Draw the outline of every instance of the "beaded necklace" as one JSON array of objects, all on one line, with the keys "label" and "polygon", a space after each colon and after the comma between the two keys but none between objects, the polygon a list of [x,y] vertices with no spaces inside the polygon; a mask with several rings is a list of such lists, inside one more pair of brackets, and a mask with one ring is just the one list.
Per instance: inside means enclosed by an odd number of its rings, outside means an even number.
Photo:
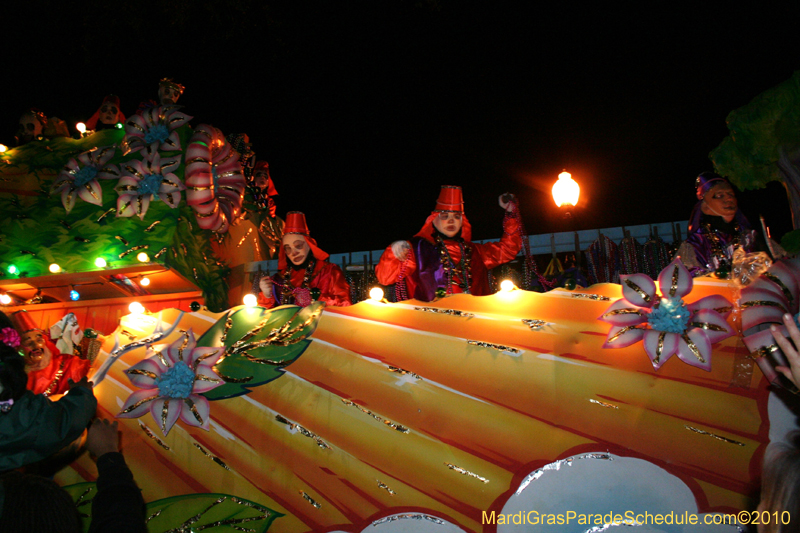
[{"label": "beaded necklace", "polygon": [[[312,255],[306,268],[300,287],[295,288],[291,283],[291,264],[287,264],[287,268],[283,271],[282,304],[296,303],[304,307],[311,303],[309,283],[313,276],[316,264],[316,258]],[[306,301],[296,301],[298,300],[308,300]]]},{"label": "beaded necklace", "polygon": [[[720,237],[721,231],[711,227],[710,223],[706,222],[704,226],[705,233],[708,238],[711,245],[711,255],[710,262],[714,262],[710,266],[717,268],[730,262],[730,259],[725,252],[726,247],[724,246]],[[731,246],[735,249],[739,244],[741,233],[740,224],[735,224],[734,229],[735,235],[728,246]]]},{"label": "beaded necklace", "polygon": [[[470,268],[472,247],[464,242],[462,238],[453,238],[458,244],[460,249],[461,255],[458,265],[454,263],[440,234],[437,232],[434,237],[439,254],[441,263],[447,280],[447,294],[452,294],[452,285],[455,284],[459,286],[464,293],[470,294],[470,277],[471,272]],[[458,284],[454,281],[458,277],[462,280]]]}]

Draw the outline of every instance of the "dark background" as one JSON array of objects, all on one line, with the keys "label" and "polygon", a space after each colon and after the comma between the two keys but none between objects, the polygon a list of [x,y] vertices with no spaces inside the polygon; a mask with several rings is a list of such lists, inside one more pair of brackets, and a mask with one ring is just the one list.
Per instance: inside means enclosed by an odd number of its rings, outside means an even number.
[{"label": "dark background", "polygon": [[[707,156],[728,134],[724,117],[762,92],[788,79],[800,67],[797,8],[709,6],[680,9],[667,3],[642,3],[640,8],[581,7],[576,3],[512,3],[463,0],[415,1],[226,1],[114,2],[93,0],[86,2],[25,2],[3,7],[0,141],[11,146],[19,115],[32,105],[71,124],[88,119],[108,93],[119,94],[126,116],[143,100],[157,97],[157,81],[166,75],[187,86],[180,102],[195,124],[209,123],[227,133],[248,133],[260,159],[268,159],[277,189],[279,216],[292,209],[306,212],[312,236],[330,253],[374,249],[415,234],[432,208],[441,184],[462,185],[475,239],[499,237],[502,214],[495,198],[506,190],[518,194],[529,234],[687,219],[694,202],[693,179],[699,172],[713,168]],[[783,187],[773,183],[768,189],[739,195],[751,223],[763,212],[777,237],[791,226]],[[561,169],[568,169],[583,188],[575,225],[567,228],[551,199],[550,189]]]}]

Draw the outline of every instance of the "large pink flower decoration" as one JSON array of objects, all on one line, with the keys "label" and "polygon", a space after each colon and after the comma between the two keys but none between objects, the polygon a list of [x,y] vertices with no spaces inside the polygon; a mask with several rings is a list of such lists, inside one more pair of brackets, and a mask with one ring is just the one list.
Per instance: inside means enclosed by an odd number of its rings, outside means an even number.
[{"label": "large pink flower decoration", "polygon": [[167,349],[139,362],[126,371],[131,383],[142,389],[130,394],[117,418],[137,418],[149,411],[165,436],[179,418],[186,424],[208,430],[210,409],[208,400],[200,395],[225,383],[213,370],[213,366],[223,354],[225,347],[196,347],[196,341],[191,328],[185,335],[174,342]]},{"label": "large pink flower decoration", "polygon": [[643,340],[645,350],[656,371],[673,355],[690,365],[709,371],[711,370],[711,345],[733,335],[733,329],[725,322],[732,309],[730,302],[722,296],[716,295],[708,296],[688,305],[682,300],[690,294],[693,286],[692,276],[679,260],[675,260],[660,273],[658,279],[661,295],[657,294],[655,282],[646,274],[621,275],[623,298],[611,305],[599,319],[612,325],[603,348],[623,348]]},{"label": "large pink flower decoration", "polygon": [[162,158],[157,152],[143,160],[132,160],[122,164],[122,176],[115,189],[119,195],[117,203],[117,217],[130,217],[137,214],[142,220],[154,195],[166,203],[172,208],[176,208],[180,201],[181,191],[185,189],[184,185],[172,171],[178,168],[180,161],[179,156]]},{"label": "large pink flower decoration", "polygon": [[62,203],[68,213],[72,210],[78,197],[91,204],[102,205],[102,189],[98,179],[117,179],[120,175],[119,168],[115,165],[108,165],[108,161],[112,159],[116,150],[114,146],[106,146],[81,154],[76,158],[71,158],[51,186],[51,194],[60,191]]},{"label": "large pink flower decoration", "polygon": [[177,129],[190,121],[192,117],[178,111],[181,106],[173,105],[167,105],[147,109],[140,115],[134,115],[128,119],[125,125],[126,136],[125,141],[132,152],[141,151],[147,158],[159,151],[178,151],[182,150]]}]

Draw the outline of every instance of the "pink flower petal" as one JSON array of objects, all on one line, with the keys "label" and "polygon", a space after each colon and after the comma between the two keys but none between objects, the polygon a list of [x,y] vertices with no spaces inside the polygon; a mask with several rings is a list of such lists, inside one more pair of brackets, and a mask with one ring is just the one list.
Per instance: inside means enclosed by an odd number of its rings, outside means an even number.
[{"label": "pink flower petal", "polygon": [[177,131],[172,131],[167,139],[160,145],[160,149],[166,151],[172,152],[173,151],[181,151],[181,146],[180,139]]},{"label": "pink flower petal", "polygon": [[[743,338],[745,345],[750,352],[753,353],[764,347],[777,346],[776,342],[770,329],[766,328],[755,333],[747,335]],[[779,333],[785,336],[788,336],[788,331],[786,327],[781,325],[776,327]]]},{"label": "pink flower petal", "polygon": [[700,328],[705,334],[711,344],[717,343],[733,335],[734,331],[723,317],[718,313],[712,310],[700,310],[692,318],[689,327]]},{"label": "pink flower petal", "polygon": [[626,300],[635,306],[648,308],[651,308],[657,301],[655,284],[651,278],[644,274],[635,274],[631,275],[620,275],[623,296]]},{"label": "pink flower petal", "polygon": [[183,406],[179,417],[187,424],[192,426],[201,428],[208,431],[210,418],[210,408],[208,400],[204,397],[196,394],[191,394],[187,399],[182,400]]},{"label": "pink flower petal", "polygon": [[755,327],[764,324],[782,324],[782,318],[785,313],[783,310],[777,307],[765,306],[755,306],[746,309],[741,313],[742,323],[742,330],[746,332]]},{"label": "pink flower petal", "polygon": [[102,167],[108,163],[114,156],[116,152],[116,146],[104,146],[99,148],[94,152],[93,152],[97,167]]},{"label": "pink flower petal", "polygon": [[86,202],[97,205],[102,205],[102,188],[97,180],[91,180],[83,187],[79,187],[77,191],[80,198]]},{"label": "pink flower petal", "polygon": [[205,367],[209,368],[216,364],[225,351],[225,347],[220,346],[216,347],[196,347],[192,352],[191,357],[190,366],[194,367],[197,363],[198,368]]},{"label": "pink flower petal", "polygon": [[643,343],[646,352],[652,363],[655,370],[658,370],[670,357],[676,353],[678,346],[679,335],[675,333],[663,332],[656,330],[649,330],[644,333]]},{"label": "pink flower petal", "polygon": [[192,352],[196,346],[196,341],[193,332],[190,328],[188,332],[180,337],[170,345],[167,351],[169,357],[173,364],[182,361],[189,365],[192,361]]},{"label": "pink flower petal", "polygon": [[749,309],[760,306],[766,306],[775,307],[783,310],[783,312],[789,312],[790,307],[785,297],[781,294],[769,290],[746,287],[741,293],[740,304],[745,312]]},{"label": "pink flower petal", "polygon": [[117,179],[121,177],[121,173],[119,167],[116,165],[106,165],[99,171],[97,175],[97,179]]},{"label": "pink flower petal", "polygon": [[77,160],[81,163],[82,166],[95,166],[94,162],[91,157],[91,153],[89,152],[84,152],[77,156]]},{"label": "pink flower petal", "polygon": [[694,329],[689,331],[686,335],[680,338],[678,342],[678,356],[681,360],[690,365],[707,371],[711,371],[711,343],[703,330],[698,329]]},{"label": "pink flower petal", "polygon": [[686,304],[688,309],[693,312],[705,309],[710,309],[716,311],[726,319],[731,313],[733,308],[731,303],[724,297],[720,295],[710,295],[702,298],[690,304]]},{"label": "pink flower petal", "polygon": [[166,176],[170,173],[172,173],[179,168],[180,164],[180,156],[176,156],[162,156],[161,165],[163,175]]},{"label": "pink flower petal", "polygon": [[77,192],[73,188],[71,182],[69,186],[63,188],[61,195],[61,201],[64,206],[67,213],[69,213],[73,208],[75,204],[77,196]]},{"label": "pink flower petal", "polygon": [[200,366],[197,370],[195,376],[203,376],[208,379],[199,378],[195,380],[193,387],[192,392],[198,394],[202,394],[218,387],[224,384],[224,382],[210,367]]},{"label": "pink flower petal", "polygon": [[660,291],[663,296],[669,298],[677,297],[682,298],[691,292],[693,285],[692,276],[679,259],[676,259],[665,268],[663,269],[658,278]]},{"label": "pink flower petal", "polygon": [[158,397],[158,389],[142,389],[134,392],[128,397],[119,414],[116,415],[117,418],[138,418],[147,412],[150,408],[152,404]]},{"label": "pink flower petal", "polygon": [[160,397],[150,403],[150,412],[156,422],[164,435],[166,436],[172,427],[179,418],[183,407],[183,399]]},{"label": "pink flower petal", "polygon": [[179,111],[172,111],[167,117],[166,123],[168,127],[171,131],[175,130],[179,128],[194,118]]},{"label": "pink flower petal", "polygon": [[598,319],[616,326],[630,326],[646,322],[648,310],[641,308],[631,306],[625,299],[619,299],[609,307]]},{"label": "pink flower petal", "polygon": [[133,385],[141,389],[156,389],[157,395],[157,388],[156,379],[162,375],[163,371],[162,365],[157,362],[152,358],[148,358],[139,362],[126,371],[127,376]]},{"label": "pink flower petal", "polygon": [[612,326],[610,330],[606,341],[603,346],[603,348],[624,348],[642,340],[644,334],[644,330],[630,326],[622,327]]}]

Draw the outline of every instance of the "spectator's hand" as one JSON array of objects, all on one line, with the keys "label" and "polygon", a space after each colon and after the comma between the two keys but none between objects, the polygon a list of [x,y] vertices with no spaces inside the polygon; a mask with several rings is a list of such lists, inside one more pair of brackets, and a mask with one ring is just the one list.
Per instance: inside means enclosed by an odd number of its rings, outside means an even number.
[{"label": "spectator's hand", "polygon": [[505,193],[499,196],[499,205],[505,210],[509,212],[513,212],[516,208],[516,204],[512,201],[516,198],[513,194],[509,193]]},{"label": "spectator's hand", "polygon": [[81,387],[86,388],[90,390],[93,388],[93,382],[89,381],[87,377],[83,376],[78,382],[74,382],[72,379],[68,379],[68,387],[71,391],[73,388],[77,388]]},{"label": "spectator's hand", "polygon": [[273,290],[273,283],[271,279],[267,276],[260,278],[259,287],[261,292],[265,298],[271,298]]},{"label": "spectator's hand", "polygon": [[770,328],[774,338],[789,362],[790,367],[781,366],[777,366],[776,370],[781,373],[797,387],[800,382],[800,356],[796,347],[800,346],[800,331],[795,323],[794,318],[789,314],[784,314],[783,319],[794,345],[785,337],[779,333],[774,325]]},{"label": "spectator's hand", "polygon": [[404,261],[408,256],[411,247],[408,241],[400,240],[402,241],[396,241],[391,244],[391,248],[394,255],[399,261]]},{"label": "spectator's hand", "polygon": [[89,428],[86,443],[86,448],[98,458],[107,453],[119,451],[118,422],[114,421],[112,424],[109,420],[97,418]]}]

